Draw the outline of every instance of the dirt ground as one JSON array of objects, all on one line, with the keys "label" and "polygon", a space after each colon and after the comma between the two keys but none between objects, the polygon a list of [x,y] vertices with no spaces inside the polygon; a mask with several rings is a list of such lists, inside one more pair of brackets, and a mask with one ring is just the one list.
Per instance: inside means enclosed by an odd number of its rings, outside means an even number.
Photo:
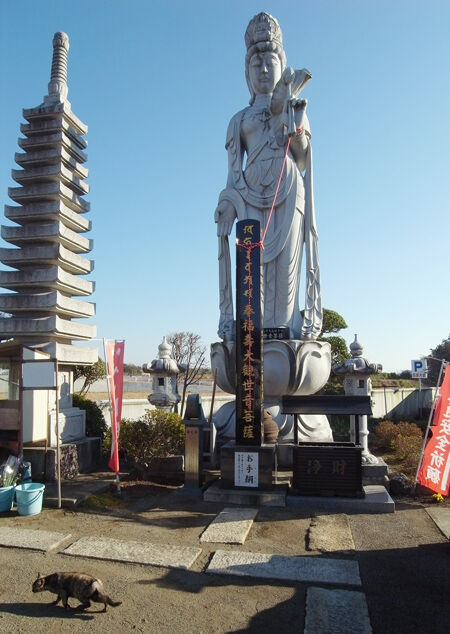
[{"label": "dirt ground", "polygon": [[[119,539],[202,547],[202,554],[189,571],[70,557],[57,553],[46,554],[14,548],[0,548],[0,632],[130,632],[185,633],[266,632],[301,633],[304,629],[306,584],[208,574],[204,572],[214,550],[225,549],[282,554],[331,556],[307,550],[307,533],[311,515],[287,509],[261,508],[245,544],[241,546],[199,544],[200,534],[224,506],[186,497],[175,487],[130,483],[124,487],[122,500],[117,501],[111,493],[91,499],[86,506],[75,511],[45,509],[35,517],[20,517],[13,513],[0,515],[1,526],[58,531],[71,534],[73,538],[92,535],[110,536]],[[376,634],[426,632],[437,634],[447,632],[450,620],[449,595],[449,543],[429,517],[419,501],[398,504],[396,514],[348,516],[356,548],[355,554],[333,553],[332,557],[358,559],[373,630]],[[32,594],[31,585],[38,572],[45,574],[60,570],[86,572],[102,579],[108,595],[124,603],[101,614],[102,605],[94,605],[85,612],[65,612],[61,606],[46,606],[54,597],[48,593]]]}]

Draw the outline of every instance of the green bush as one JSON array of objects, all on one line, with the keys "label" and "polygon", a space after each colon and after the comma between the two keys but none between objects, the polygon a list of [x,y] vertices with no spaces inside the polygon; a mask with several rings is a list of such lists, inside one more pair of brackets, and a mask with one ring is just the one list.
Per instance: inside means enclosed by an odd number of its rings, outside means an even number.
[{"label": "green bush", "polygon": [[[124,458],[133,463],[138,470],[147,470],[153,458],[162,458],[182,453],[184,448],[185,429],[178,414],[156,409],[154,410],[147,410],[142,418],[138,420],[132,420],[122,419],[120,427],[119,444],[119,451]],[[104,443],[104,450],[109,452],[111,445],[111,432],[109,431]]]},{"label": "green bush", "polygon": [[412,459],[416,466],[419,458],[423,443],[423,440],[421,434],[417,435],[416,434],[410,435],[399,434],[392,442],[392,447],[397,458],[404,461]]},{"label": "green bush", "polygon": [[384,420],[377,425],[375,429],[375,433],[377,445],[382,448],[392,448],[391,444],[397,434],[396,428],[396,424],[391,421]]},{"label": "green bush", "polygon": [[90,400],[79,394],[73,394],[73,405],[86,411],[86,436],[93,437],[99,437],[104,440],[108,428],[102,412],[98,405],[93,401]]},{"label": "green bush", "polygon": [[[102,445],[102,451],[103,455],[108,457],[109,458],[111,450],[112,438],[112,432],[111,427],[108,427],[105,434]],[[120,454],[120,446],[119,448],[119,456]]]},{"label": "green bush", "polygon": [[417,467],[419,461],[423,443],[423,434],[420,428],[416,424],[404,421],[396,424],[391,421],[382,421],[376,427],[375,432],[378,446],[393,450],[395,462],[401,462],[401,469],[407,475],[412,475]]},{"label": "green bush", "polygon": [[381,421],[375,429],[375,433],[378,446],[394,450],[398,458],[405,458],[412,449],[418,445],[421,447],[423,436],[421,429],[414,423],[404,421],[397,423],[390,421]]}]

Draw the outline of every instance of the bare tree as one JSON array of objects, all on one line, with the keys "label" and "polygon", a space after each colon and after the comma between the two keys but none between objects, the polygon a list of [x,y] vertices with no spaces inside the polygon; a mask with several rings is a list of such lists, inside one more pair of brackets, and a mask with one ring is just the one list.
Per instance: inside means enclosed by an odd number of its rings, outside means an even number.
[{"label": "bare tree", "polygon": [[181,407],[180,412],[183,412],[186,397],[186,393],[188,386],[202,378],[207,371],[206,364],[206,347],[201,344],[201,339],[200,335],[189,332],[175,332],[168,335],[167,339],[168,343],[172,345],[173,352],[173,356],[178,365],[182,367],[182,370],[178,376],[177,381],[179,385],[183,385],[182,390]]}]

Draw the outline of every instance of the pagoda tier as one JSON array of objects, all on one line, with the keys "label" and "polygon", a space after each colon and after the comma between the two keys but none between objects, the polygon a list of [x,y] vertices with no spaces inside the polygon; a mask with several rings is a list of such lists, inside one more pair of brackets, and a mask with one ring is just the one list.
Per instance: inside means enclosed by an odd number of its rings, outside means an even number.
[{"label": "pagoda tier", "polygon": [[83,138],[88,128],[72,112],[67,96],[67,66],[68,36],[63,33],[56,33],[53,42],[53,58],[49,92],[40,106],[22,111],[26,122],[20,128],[24,137],[18,140],[21,151],[14,156],[19,169],[12,169],[12,177],[18,186],[9,188],[8,193],[15,205],[5,205],[5,216],[16,225],[1,227],[1,238],[15,248],[0,248],[0,261],[12,270],[0,271],[0,286],[12,292],[0,294],[0,310],[9,313],[11,317],[0,318],[0,338],[11,338],[50,353],[64,363],[71,364],[96,362],[98,350],[73,346],[72,341],[93,339],[96,335],[96,326],[75,321],[95,315],[95,304],[75,297],[88,297],[94,292],[94,283],[82,277],[93,271],[93,262],[84,256],[92,250],[92,241],[82,235],[91,229],[91,222],[84,217],[90,207],[84,197],[90,190],[85,180],[89,171],[85,168],[87,141]]}]

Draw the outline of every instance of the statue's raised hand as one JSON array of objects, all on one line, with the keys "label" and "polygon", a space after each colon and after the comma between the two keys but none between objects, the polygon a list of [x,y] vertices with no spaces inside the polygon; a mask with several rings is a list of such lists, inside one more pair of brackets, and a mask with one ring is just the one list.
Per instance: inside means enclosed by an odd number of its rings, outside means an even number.
[{"label": "statue's raised hand", "polygon": [[217,224],[217,236],[226,236],[230,235],[234,221],[236,217],[236,211],[233,205],[229,200],[223,199],[219,203],[216,209],[214,217],[215,221]]},{"label": "statue's raised hand", "polygon": [[277,84],[273,92],[270,109],[272,114],[276,115],[281,113],[285,107],[287,102],[293,99],[296,99],[301,91],[311,78],[311,74],[307,69],[295,70],[291,67],[287,67]]}]

